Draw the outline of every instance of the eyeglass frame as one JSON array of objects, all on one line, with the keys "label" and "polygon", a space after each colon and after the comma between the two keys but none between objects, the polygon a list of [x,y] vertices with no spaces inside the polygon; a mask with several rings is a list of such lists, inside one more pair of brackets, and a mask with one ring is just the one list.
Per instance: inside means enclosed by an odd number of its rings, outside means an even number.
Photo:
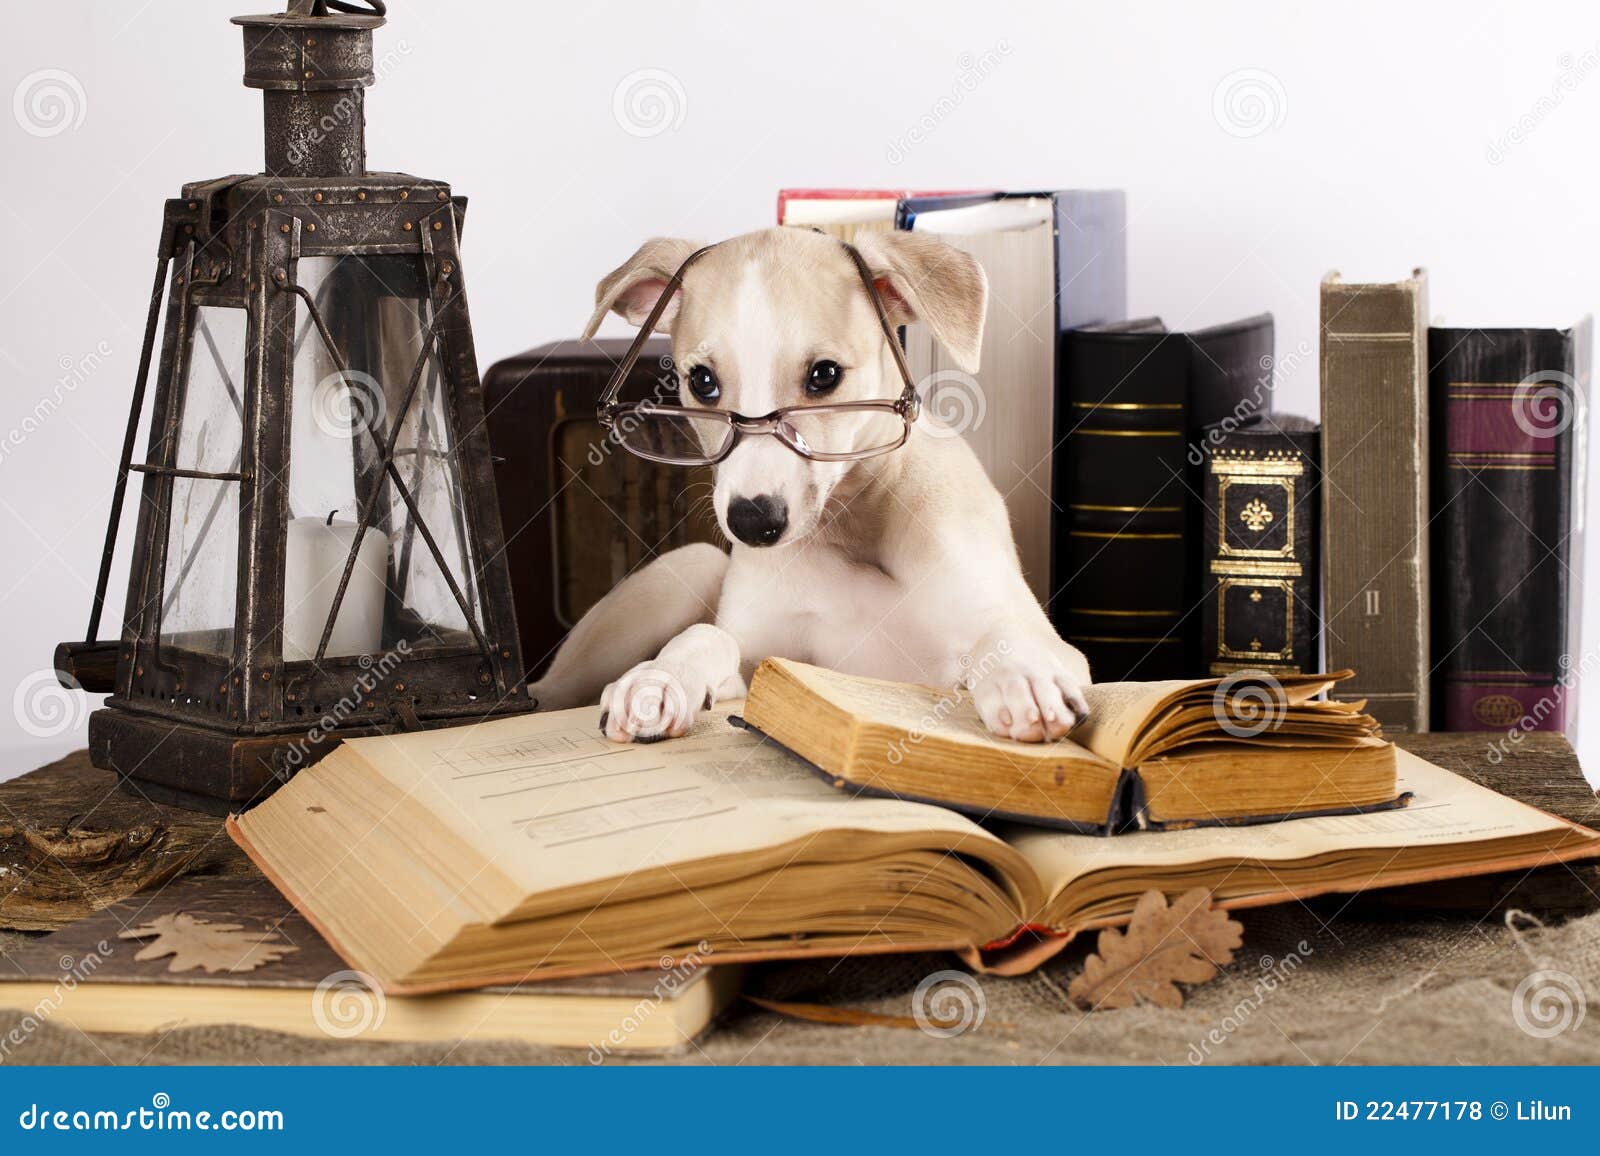
[{"label": "eyeglass frame", "polygon": [[[903,448],[921,411],[921,401],[901,346],[865,260],[852,244],[839,240],[861,278],[904,385],[898,399],[867,400],[782,407],[755,418],[729,411],[660,405],[657,401],[619,402],[618,397],[660,319],[690,267],[719,243],[704,246],[690,254],[672,275],[599,399],[596,413],[601,426],[611,434],[620,421],[635,415],[642,417],[695,415],[691,420],[716,420],[729,426],[734,433],[716,455],[693,461],[644,453],[619,436],[615,439],[629,452],[643,459],[671,465],[713,465],[727,458],[745,436],[772,435],[793,452],[809,460],[828,462],[862,460]],[[890,444],[863,451],[830,453],[813,450],[785,434],[785,419],[792,411],[810,414],[854,411],[891,412],[903,420],[899,438]]]}]

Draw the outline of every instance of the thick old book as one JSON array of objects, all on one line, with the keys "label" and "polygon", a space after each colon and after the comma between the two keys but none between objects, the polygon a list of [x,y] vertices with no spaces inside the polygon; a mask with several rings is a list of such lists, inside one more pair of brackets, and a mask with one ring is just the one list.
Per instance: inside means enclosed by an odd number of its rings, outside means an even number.
[{"label": "thick old book", "polygon": [[1103,835],[1142,829],[1270,822],[1290,817],[1383,810],[1406,802],[1396,787],[1396,748],[1383,740],[1373,719],[1350,705],[1317,698],[1350,673],[1271,676],[1248,672],[1231,678],[1094,684],[1084,689],[1091,713],[1068,737],[1051,743],[1024,743],[991,735],[966,693],[852,676],[789,660],[767,659],[754,674],[739,722],[781,745],[841,790],[928,801],[983,818],[1004,818]]},{"label": "thick old book", "polygon": [[925,404],[971,445],[1006,503],[1024,575],[1041,602],[1052,609],[1062,578],[1055,542],[1064,529],[1060,488],[1065,476],[1059,445],[1073,422],[1067,401],[1072,389],[1061,353],[1061,334],[1080,325],[1118,320],[1126,316],[1125,197],[1121,190],[957,195],[902,200],[897,211],[897,227],[931,235],[973,255],[986,271],[989,299],[978,374],[968,375],[952,363],[924,324],[908,325],[905,337],[908,364],[924,390]]},{"label": "thick old book", "polygon": [[1429,727],[1429,545],[1426,275],[1420,268],[1408,279],[1393,283],[1347,283],[1331,272],[1321,284],[1321,392],[1324,536],[1324,619],[1327,665],[1358,672],[1337,694],[1367,701],[1368,709],[1389,731],[1420,732]]},{"label": "thick old book", "polygon": [[1429,333],[1431,423],[1433,726],[1445,730],[1548,730],[1571,733],[1577,720],[1576,664],[1580,663],[1587,396],[1592,322],[1588,317],[1570,328],[1432,328]]},{"label": "thick old book", "polygon": [[1319,438],[1316,424],[1296,415],[1260,416],[1237,426],[1229,421],[1205,428],[1200,443],[1205,451],[1201,491],[1203,513],[1200,579],[1203,586],[1202,655],[1210,675],[1224,675],[1248,669],[1283,675],[1317,670],[1320,661],[1319,556],[1320,535]]},{"label": "thick old book", "polygon": [[[485,404],[521,650],[533,678],[540,674],[569,629],[624,576],[661,553],[692,542],[721,540],[709,508],[710,469],[664,466],[632,455],[608,437],[595,416],[598,399],[632,341],[604,339],[550,343],[495,363],[484,376]],[[649,341],[624,389],[625,400],[677,401],[668,340]]]},{"label": "thick old book", "polygon": [[1014,971],[1035,965],[1083,929],[1124,924],[1144,891],[1208,887],[1223,906],[1244,907],[1330,892],[1528,867],[1600,853],[1600,835],[1507,799],[1403,752],[1398,757],[1399,789],[1415,796],[1409,809],[1249,826],[1147,831],[1111,839],[1030,825],[984,825],[947,808],[889,798],[851,797],[827,784],[778,746],[729,725],[725,711],[705,711],[687,737],[646,745],[608,743],[599,733],[596,707],[509,718],[467,727],[348,741],[255,808],[228,821],[231,835],[352,967],[375,977],[387,992],[415,992],[648,967],[693,953],[713,966],[746,960],[947,949]]},{"label": "thick old book", "polygon": [[1058,569],[1064,577],[1051,614],[1062,634],[1085,653],[1096,681],[1153,680],[1196,677],[1207,670],[1202,650],[1201,575],[1203,512],[1192,475],[1200,454],[1202,428],[1225,419],[1235,422],[1270,410],[1274,325],[1270,313],[1190,333],[1170,333],[1159,318],[1079,328],[1063,339],[1071,419],[1062,438],[1066,532],[1058,538]]},{"label": "thick old book", "polygon": [[322,1038],[397,1041],[503,1040],[613,1052],[660,1051],[684,1044],[702,1032],[737,993],[739,968],[714,968],[693,954],[638,971],[431,997],[386,997],[346,964],[265,877],[191,877],[130,897],[51,934],[10,948],[0,971],[0,1008],[15,1009],[87,1032],[144,1032],[220,1024],[241,1025]]}]

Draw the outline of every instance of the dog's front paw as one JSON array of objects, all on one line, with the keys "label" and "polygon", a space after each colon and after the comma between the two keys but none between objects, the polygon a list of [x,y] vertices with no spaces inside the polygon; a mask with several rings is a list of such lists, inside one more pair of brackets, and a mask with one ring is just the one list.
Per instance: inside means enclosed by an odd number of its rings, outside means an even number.
[{"label": "dog's front paw", "polygon": [[1082,686],[1067,664],[1046,648],[1011,653],[972,687],[976,705],[986,727],[996,735],[1026,742],[1052,741],[1065,736],[1089,714]]},{"label": "dog's front paw", "polygon": [[615,682],[607,686],[601,696],[600,728],[607,739],[617,742],[652,742],[684,735],[691,729],[699,703],[677,672],[658,662],[646,662],[635,666]]}]

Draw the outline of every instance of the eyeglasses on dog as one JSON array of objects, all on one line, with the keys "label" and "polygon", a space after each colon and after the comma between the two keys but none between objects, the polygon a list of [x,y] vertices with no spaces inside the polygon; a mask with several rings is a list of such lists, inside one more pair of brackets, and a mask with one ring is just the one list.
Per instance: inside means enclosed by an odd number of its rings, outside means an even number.
[{"label": "eyeglasses on dog", "polygon": [[[859,460],[890,452],[904,445],[920,411],[920,401],[902,350],[865,260],[854,246],[841,241],[862,280],[904,385],[897,399],[795,405],[756,418],[721,410],[696,409],[659,401],[621,402],[617,398],[674,293],[680,288],[687,270],[715,245],[706,246],[689,255],[672,276],[600,398],[597,417],[609,436],[631,453],[650,461],[685,466],[714,464],[726,458],[745,436],[773,436],[793,452],[807,459],[828,462]],[[884,421],[860,421],[862,415],[882,414]]]}]

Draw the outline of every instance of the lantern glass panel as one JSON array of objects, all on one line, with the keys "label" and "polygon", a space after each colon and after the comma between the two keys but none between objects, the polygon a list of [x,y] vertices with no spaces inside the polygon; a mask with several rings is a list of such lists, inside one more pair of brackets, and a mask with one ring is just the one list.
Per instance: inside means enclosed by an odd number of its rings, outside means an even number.
[{"label": "lantern glass panel", "polygon": [[407,255],[347,255],[300,259],[298,280],[311,296],[337,351],[335,359],[302,300],[298,306],[291,420],[290,519],[285,588],[284,658],[294,662],[315,656],[362,516],[370,504],[371,513],[325,654],[329,656],[375,653],[405,642],[411,647],[472,646],[468,622],[393,475],[383,468],[383,447],[395,437],[393,462],[469,610],[476,616],[476,586],[446,396],[449,390],[435,346],[421,356],[432,315],[419,258]]},{"label": "lantern glass panel", "polygon": [[[232,655],[236,606],[240,504],[238,481],[177,476],[172,479],[160,621],[162,644],[213,655]],[[176,469],[209,473],[236,473],[240,470],[243,426],[242,388],[248,318],[243,309],[203,306],[196,308],[173,462]]]}]

